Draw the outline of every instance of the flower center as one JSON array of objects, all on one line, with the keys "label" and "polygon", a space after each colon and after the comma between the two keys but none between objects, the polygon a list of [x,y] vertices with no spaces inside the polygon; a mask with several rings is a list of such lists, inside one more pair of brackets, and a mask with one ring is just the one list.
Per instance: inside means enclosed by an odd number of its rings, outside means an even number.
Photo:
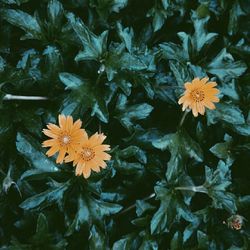
[{"label": "flower center", "polygon": [[193,90],[191,93],[191,96],[194,101],[196,102],[200,102],[204,100],[205,96],[204,92],[201,90],[195,89],[197,90]]},{"label": "flower center", "polygon": [[82,157],[84,161],[88,161],[92,160],[95,156],[95,153],[93,149],[85,147],[86,148],[82,148],[81,154],[81,158]]},{"label": "flower center", "polygon": [[70,136],[66,135],[62,135],[60,138],[60,143],[63,147],[64,146],[70,143],[71,139]]}]

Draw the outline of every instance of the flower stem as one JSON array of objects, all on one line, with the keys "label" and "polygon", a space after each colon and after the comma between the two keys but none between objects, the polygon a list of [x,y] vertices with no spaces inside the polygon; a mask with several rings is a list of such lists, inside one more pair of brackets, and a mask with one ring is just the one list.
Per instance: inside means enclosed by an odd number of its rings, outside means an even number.
[{"label": "flower stem", "polygon": [[206,193],[207,194],[208,192],[206,188],[202,185],[200,186],[192,186],[180,187],[176,187],[175,190],[191,191],[194,192]]},{"label": "flower stem", "polygon": [[181,128],[184,122],[186,117],[189,112],[189,110],[185,110],[185,111],[182,116],[179,124],[178,128]]},{"label": "flower stem", "polygon": [[96,82],[96,84],[97,86],[100,82],[103,72],[100,72],[98,75]]},{"label": "flower stem", "polygon": [[48,97],[40,96],[22,96],[18,95],[6,94],[3,98],[3,100],[7,101],[18,100],[33,101],[48,100]]},{"label": "flower stem", "polygon": [[[119,216],[122,214],[126,213],[131,210],[135,208],[136,206],[136,204],[134,204],[126,208],[116,215]],[[151,199],[155,197],[155,193],[150,194],[147,198],[146,196],[143,200],[144,201],[146,201]]]}]

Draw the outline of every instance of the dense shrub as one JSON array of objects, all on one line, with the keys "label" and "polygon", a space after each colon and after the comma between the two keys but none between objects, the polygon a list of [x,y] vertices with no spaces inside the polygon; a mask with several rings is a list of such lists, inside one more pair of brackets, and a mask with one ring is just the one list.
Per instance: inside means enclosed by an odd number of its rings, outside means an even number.
[{"label": "dense shrub", "polygon": [[[0,181],[2,189],[0,195],[0,249],[110,249],[114,250],[185,249],[249,249],[250,179],[250,70],[250,2],[242,0],[35,0],[0,0]],[[71,163],[56,164],[55,157],[47,157],[41,143],[48,138],[41,131],[49,123],[58,124],[58,114],[71,115],[75,120],[81,119],[88,135],[101,131],[107,136],[105,143],[111,146],[111,159],[105,169],[98,173],[92,172],[89,178],[75,175],[75,169]],[[205,115],[193,116],[191,112],[183,112],[177,101],[184,92],[184,84],[196,78],[207,77],[218,84],[220,102],[216,106],[215,110],[206,110]]]}]

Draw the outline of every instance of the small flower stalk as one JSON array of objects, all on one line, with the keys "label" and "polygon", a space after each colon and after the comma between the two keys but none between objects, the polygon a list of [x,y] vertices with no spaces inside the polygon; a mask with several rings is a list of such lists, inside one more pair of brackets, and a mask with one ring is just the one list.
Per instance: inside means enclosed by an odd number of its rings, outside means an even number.
[{"label": "small flower stalk", "polygon": [[188,109],[192,110],[193,115],[197,118],[198,114],[204,115],[205,113],[205,108],[211,109],[212,110],[216,108],[214,104],[219,102],[219,98],[216,96],[219,92],[219,90],[214,86],[217,86],[217,83],[207,81],[209,80],[208,78],[204,78],[200,79],[199,78],[195,78],[192,82],[188,82],[184,84],[185,88],[185,91],[183,95],[179,100],[178,103],[183,105],[182,106],[182,110],[184,111]]},{"label": "small flower stalk", "polygon": [[46,136],[50,137],[51,139],[44,141],[42,145],[44,147],[51,147],[45,154],[50,157],[58,153],[57,157],[56,162],[61,164],[64,162],[73,162],[73,166],[77,167],[76,168],[75,173],[77,176],[82,175],[87,179],[90,175],[92,170],[99,173],[101,168],[106,168],[107,165],[105,161],[111,160],[111,156],[104,151],[110,151],[110,145],[102,144],[106,137],[103,133],[96,133],[89,138],[85,129],[81,129],[82,123],[79,119],[74,122],[72,116],[59,115],[58,119],[59,121],[59,126],[51,123],[50,122],[47,126],[48,129],[44,129],[43,132]]}]

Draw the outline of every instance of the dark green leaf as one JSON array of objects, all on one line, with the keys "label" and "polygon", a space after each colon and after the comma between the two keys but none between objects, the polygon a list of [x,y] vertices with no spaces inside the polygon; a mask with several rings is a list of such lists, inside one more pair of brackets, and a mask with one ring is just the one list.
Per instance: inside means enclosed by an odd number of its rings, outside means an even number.
[{"label": "dark green leaf", "polygon": [[245,122],[245,120],[241,110],[236,106],[232,104],[223,103],[219,103],[217,104],[216,105],[216,109],[211,111],[209,110],[207,110],[207,124],[209,125],[217,123],[219,121],[223,121],[233,125],[243,125]]},{"label": "dark green leaf", "polygon": [[241,61],[235,61],[231,54],[228,53],[226,49],[222,49],[220,53],[208,64],[207,69],[208,72],[215,75],[222,81],[228,81],[232,79],[238,78],[240,76],[246,71],[247,67],[245,63]]},{"label": "dark green leaf", "polygon": [[176,178],[181,171],[184,166],[183,164],[187,158],[193,158],[200,163],[203,159],[203,155],[202,151],[200,147],[184,130],[181,130],[177,132],[178,133],[165,135],[165,136],[158,140],[153,141],[153,146],[159,149],[164,150],[168,149],[169,150],[171,154],[171,158],[169,162],[168,161],[168,166],[166,174],[166,178],[169,180]]},{"label": "dark green leaf", "polygon": [[29,210],[31,209],[38,210],[45,207],[52,205],[53,203],[57,203],[61,209],[63,205],[63,198],[65,193],[68,189],[70,186],[70,181],[68,181],[64,183],[57,183],[54,187],[43,192],[35,195],[28,198],[20,204],[21,209]]},{"label": "dark green leaf", "polygon": [[20,39],[39,39],[39,40],[43,38],[42,29],[39,23],[36,18],[20,10],[8,9],[3,9],[1,10],[0,11],[1,17],[3,18],[13,25],[14,25],[24,30],[27,33]]},{"label": "dark green leaf", "polygon": [[26,158],[30,165],[30,166],[34,167],[38,170],[45,172],[55,172],[59,171],[57,164],[55,164],[53,160],[49,159],[41,150],[42,149],[40,144],[31,137],[30,136],[19,133],[17,135],[17,143],[16,141],[17,150]]},{"label": "dark green leaf", "polygon": [[87,26],[83,23],[81,19],[76,17],[73,13],[69,13],[65,16],[67,16],[69,22],[76,33],[78,37],[82,43],[84,50],[79,52],[75,59],[76,61],[87,60],[96,60],[101,59],[102,56],[106,49],[107,45],[107,40],[108,32],[104,31],[99,37],[92,33]]}]

